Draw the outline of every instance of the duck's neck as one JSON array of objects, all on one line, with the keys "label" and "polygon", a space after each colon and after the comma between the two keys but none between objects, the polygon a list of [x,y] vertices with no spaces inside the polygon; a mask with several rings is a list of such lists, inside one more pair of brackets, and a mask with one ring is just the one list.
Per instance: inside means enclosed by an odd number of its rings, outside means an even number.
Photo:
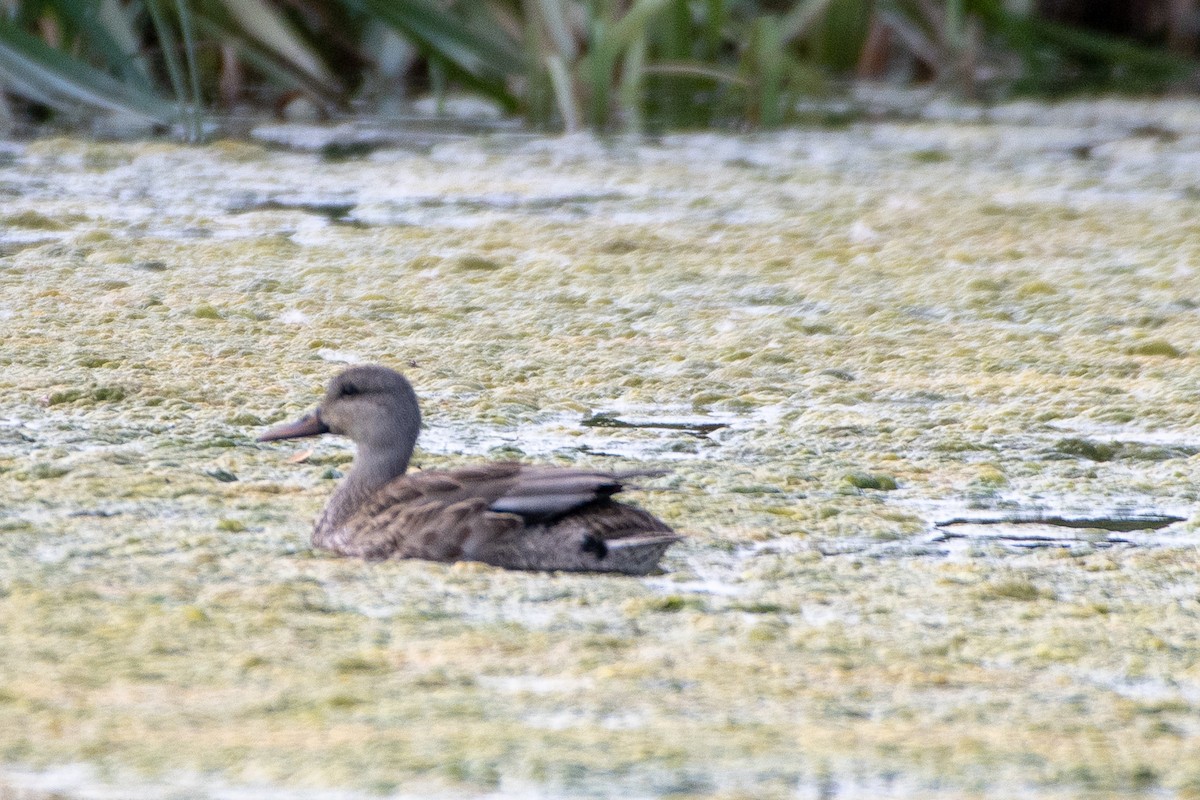
[{"label": "duck's neck", "polygon": [[405,473],[412,453],[412,444],[405,447],[379,447],[359,446],[350,475],[337,488],[317,525],[316,537],[333,535],[383,486]]}]

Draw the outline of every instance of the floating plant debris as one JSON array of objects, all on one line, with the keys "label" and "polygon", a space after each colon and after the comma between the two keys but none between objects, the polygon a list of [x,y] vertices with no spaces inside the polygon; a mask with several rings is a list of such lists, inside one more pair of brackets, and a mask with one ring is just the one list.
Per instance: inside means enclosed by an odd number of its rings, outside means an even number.
[{"label": "floating plant debris", "polygon": [[585,417],[580,424],[586,427],[658,429],[679,431],[702,437],[720,429],[729,427],[729,423],[719,422],[679,421],[660,421],[652,420],[628,421],[620,419],[615,416],[601,413]]},{"label": "floating plant debris", "polygon": [[1097,529],[1115,532],[1124,532],[1160,529],[1176,523],[1186,521],[1185,517],[1162,514],[1117,515],[1104,517],[1070,517],[1055,515],[1016,515],[993,518],[957,518],[935,523],[936,528],[941,529],[958,525],[1048,525],[1057,527],[1083,529]]},{"label": "floating plant debris", "polygon": [[360,223],[349,216],[358,204],[353,202],[345,203],[331,202],[327,203],[309,202],[292,202],[274,199],[231,207],[228,213],[239,214],[263,211],[299,211],[327,218],[331,222],[335,224],[358,226]]},{"label": "floating plant debris", "polygon": [[926,540],[931,543],[965,540],[994,541],[1025,549],[1043,547],[1072,547],[1084,544],[1099,547],[1109,547],[1115,545],[1147,545],[1157,541],[1119,536],[1113,534],[1156,531],[1186,520],[1186,518],[1167,514],[1139,514],[1103,516],[1072,516],[1037,514],[1014,514],[997,517],[961,517],[934,523],[935,534]]}]

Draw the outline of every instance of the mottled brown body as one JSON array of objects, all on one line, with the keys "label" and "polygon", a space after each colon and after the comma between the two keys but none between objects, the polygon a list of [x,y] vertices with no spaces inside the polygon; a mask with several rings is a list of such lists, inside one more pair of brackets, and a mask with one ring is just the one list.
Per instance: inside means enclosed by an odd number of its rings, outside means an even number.
[{"label": "mottled brown body", "polygon": [[511,569],[601,571],[645,574],[653,570],[668,547],[681,538],[649,512],[611,500],[630,477],[657,473],[641,471],[615,473],[569,468],[542,467],[503,462],[449,471],[406,472],[421,420],[413,391],[402,375],[381,367],[354,367],[335,378],[317,412],[296,423],[270,430],[261,440],[299,437],[327,432],[342,433],[354,439],[360,448],[352,474],[340,485],[313,529],[313,546],[338,553],[367,559],[418,558],[439,561],[473,560]]}]

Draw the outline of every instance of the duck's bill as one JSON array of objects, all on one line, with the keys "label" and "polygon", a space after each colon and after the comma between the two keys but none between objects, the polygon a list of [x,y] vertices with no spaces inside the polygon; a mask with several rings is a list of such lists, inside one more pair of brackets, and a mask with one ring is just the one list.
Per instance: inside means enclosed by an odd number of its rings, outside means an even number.
[{"label": "duck's bill", "polygon": [[321,419],[318,411],[313,411],[299,420],[272,428],[258,437],[257,441],[261,442],[308,437],[327,433],[330,429]]}]

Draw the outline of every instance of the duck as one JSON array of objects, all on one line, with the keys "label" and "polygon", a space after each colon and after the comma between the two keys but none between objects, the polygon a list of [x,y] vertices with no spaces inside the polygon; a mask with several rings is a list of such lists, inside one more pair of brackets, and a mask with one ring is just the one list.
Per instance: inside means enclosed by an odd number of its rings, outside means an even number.
[{"label": "duck", "polygon": [[491,462],[454,469],[408,471],[421,425],[420,405],[412,385],[400,372],[377,364],[350,367],[333,378],[317,408],[296,421],[271,428],[258,437],[259,443],[329,434],[349,437],[357,448],[351,472],[338,486],[312,529],[313,548],[367,560],[420,559],[441,562],[474,561],[512,570],[604,572],[644,575],[654,572],[667,549],[683,538],[664,522],[641,508],[613,500],[613,496],[630,487],[631,478],[661,476],[658,470],[605,471],[582,468],[532,465],[513,461]]}]

